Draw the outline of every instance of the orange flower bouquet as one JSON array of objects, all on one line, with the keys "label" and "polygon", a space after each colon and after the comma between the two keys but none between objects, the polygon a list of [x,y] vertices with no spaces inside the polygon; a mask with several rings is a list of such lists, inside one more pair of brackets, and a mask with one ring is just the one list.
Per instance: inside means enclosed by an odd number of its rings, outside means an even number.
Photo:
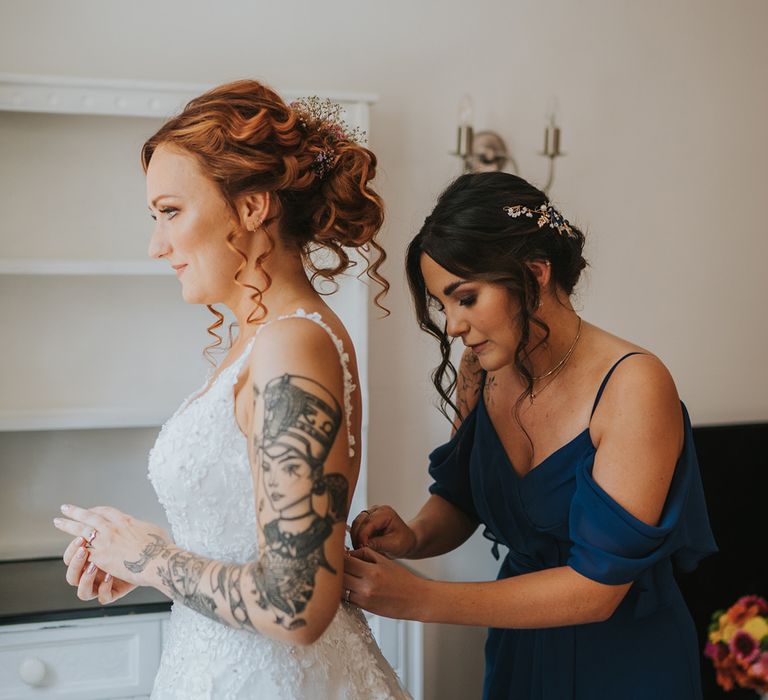
[{"label": "orange flower bouquet", "polygon": [[727,691],[732,690],[735,685],[756,690],[763,695],[768,694],[768,601],[758,596],[744,596],[726,611],[718,610],[713,614],[704,655],[711,659],[716,671],[717,683]]}]

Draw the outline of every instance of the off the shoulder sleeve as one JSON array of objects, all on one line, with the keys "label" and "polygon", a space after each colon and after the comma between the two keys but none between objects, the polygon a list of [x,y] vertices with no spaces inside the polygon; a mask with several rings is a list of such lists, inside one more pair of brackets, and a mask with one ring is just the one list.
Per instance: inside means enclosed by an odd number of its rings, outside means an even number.
[{"label": "off the shoulder sleeve", "polygon": [[429,473],[434,481],[428,491],[443,498],[463,511],[475,521],[479,520],[473,503],[470,476],[470,459],[475,432],[476,412],[472,411],[463,422],[450,441],[434,449],[429,456]]},{"label": "off the shoulder sleeve", "polygon": [[592,478],[592,463],[583,465],[576,474],[576,488],[569,515],[569,527],[572,544],[568,561],[569,566],[586,577],[605,584],[615,585],[634,581],[661,560],[670,557],[679,568],[685,571],[694,569],[699,561],[718,550],[709,523],[689,417],[686,410],[682,405],[685,428],[684,447],[677,463],[665,505],[658,526],[651,526],[636,518],[610,497]]}]

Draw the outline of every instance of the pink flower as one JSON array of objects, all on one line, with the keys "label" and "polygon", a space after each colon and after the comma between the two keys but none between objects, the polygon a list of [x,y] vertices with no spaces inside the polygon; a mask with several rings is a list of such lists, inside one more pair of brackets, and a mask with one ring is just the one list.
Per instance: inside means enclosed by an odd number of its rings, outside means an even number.
[{"label": "pink flower", "polygon": [[705,656],[706,656],[716,663],[721,662],[728,656],[729,650],[728,645],[722,642],[715,643],[707,642],[704,652]]},{"label": "pink flower", "polygon": [[763,652],[755,662],[750,666],[749,671],[750,675],[757,678],[768,682],[768,652]]},{"label": "pink flower", "polygon": [[755,606],[758,614],[764,615],[768,614],[768,601],[757,595],[748,595],[740,598],[737,602],[747,607]]},{"label": "pink flower", "polygon": [[730,642],[730,649],[737,661],[746,666],[754,661],[760,654],[760,649],[755,639],[749,634],[743,631],[739,630],[733,637]]},{"label": "pink flower", "polygon": [[748,620],[758,615],[768,615],[768,603],[761,597],[754,595],[742,596],[726,613],[729,619],[735,624],[741,626]]}]

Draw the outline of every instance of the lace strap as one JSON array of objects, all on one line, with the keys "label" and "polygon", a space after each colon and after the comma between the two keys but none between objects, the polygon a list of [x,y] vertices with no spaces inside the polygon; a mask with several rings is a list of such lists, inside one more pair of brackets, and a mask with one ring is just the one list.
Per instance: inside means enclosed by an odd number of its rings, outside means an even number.
[{"label": "lace strap", "polygon": [[343,373],[344,391],[344,406],[349,453],[350,458],[355,456],[354,446],[356,442],[352,433],[351,416],[353,407],[351,398],[352,392],[358,387],[353,383],[351,373],[349,369],[349,355],[344,349],[342,341],[324,321],[318,312],[307,313],[304,309],[300,308],[293,313],[280,316],[273,320],[263,324],[257,329],[256,336],[270,323],[291,318],[303,318],[314,322],[327,332],[338,352]]}]

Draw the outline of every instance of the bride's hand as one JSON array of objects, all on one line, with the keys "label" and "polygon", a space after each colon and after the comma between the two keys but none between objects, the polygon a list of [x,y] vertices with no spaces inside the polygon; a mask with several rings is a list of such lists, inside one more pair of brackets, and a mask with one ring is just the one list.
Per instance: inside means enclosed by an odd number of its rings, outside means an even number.
[{"label": "bride's hand", "polygon": [[370,506],[367,510],[363,510],[353,521],[350,532],[354,548],[369,547],[392,558],[403,558],[412,553],[416,546],[416,536],[412,529],[402,520],[395,510],[387,505],[382,506]]},{"label": "bride's hand", "polygon": [[105,572],[126,582],[137,585],[154,585],[154,571],[148,565],[153,558],[162,554],[172,542],[167,533],[156,525],[136,519],[114,508],[102,507],[86,509],[71,505],[64,505],[61,512],[67,517],[54,519],[54,525],[59,529],[72,535],[82,537],[89,541],[88,556],[90,562]]},{"label": "bride's hand", "polygon": [[100,604],[104,605],[114,602],[136,588],[136,585],[114,577],[106,573],[94,565],[91,570],[88,558],[88,550],[84,549],[85,541],[82,537],[77,537],[69,545],[64,552],[63,559],[67,567],[66,580],[71,585],[77,587],[77,595],[79,599],[87,601],[98,597]]}]

